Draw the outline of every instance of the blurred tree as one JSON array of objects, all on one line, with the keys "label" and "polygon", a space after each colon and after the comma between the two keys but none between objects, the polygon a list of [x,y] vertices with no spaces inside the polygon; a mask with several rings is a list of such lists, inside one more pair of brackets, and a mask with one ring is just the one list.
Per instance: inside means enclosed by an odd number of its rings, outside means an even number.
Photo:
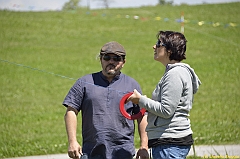
[{"label": "blurred tree", "polygon": [[80,0],[69,0],[69,1],[65,3],[62,9],[63,10],[73,10],[77,9],[80,2]]},{"label": "blurred tree", "polygon": [[107,9],[109,8],[109,4],[115,1],[113,0],[97,0],[95,1],[99,1],[103,2],[103,6]]},{"label": "blurred tree", "polygon": [[172,5],[173,4],[173,0],[159,0],[159,5]]}]

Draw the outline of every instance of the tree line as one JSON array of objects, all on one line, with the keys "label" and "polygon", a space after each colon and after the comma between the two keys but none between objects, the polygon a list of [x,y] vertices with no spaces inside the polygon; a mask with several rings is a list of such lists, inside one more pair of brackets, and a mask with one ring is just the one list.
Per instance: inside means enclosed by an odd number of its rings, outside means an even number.
[{"label": "tree line", "polygon": [[[79,8],[80,8],[79,3],[82,1],[80,0],[70,0],[64,4],[62,8],[62,10],[75,10]],[[101,2],[104,8],[107,9],[109,8],[110,4],[110,3],[114,3],[114,0],[94,0],[92,1],[97,1]],[[158,5],[173,5],[173,0],[158,0]],[[90,8],[90,0],[87,0],[87,7]]]}]

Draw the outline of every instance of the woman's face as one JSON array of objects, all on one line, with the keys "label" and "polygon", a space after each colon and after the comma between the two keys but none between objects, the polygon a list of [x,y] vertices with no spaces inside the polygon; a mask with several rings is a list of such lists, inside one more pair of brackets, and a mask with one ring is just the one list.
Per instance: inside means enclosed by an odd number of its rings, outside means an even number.
[{"label": "woman's face", "polygon": [[154,46],[153,44],[154,54],[154,60],[164,63],[163,62],[165,61],[170,58],[167,56],[167,52],[165,47],[165,43],[164,45],[159,39],[158,41]]}]

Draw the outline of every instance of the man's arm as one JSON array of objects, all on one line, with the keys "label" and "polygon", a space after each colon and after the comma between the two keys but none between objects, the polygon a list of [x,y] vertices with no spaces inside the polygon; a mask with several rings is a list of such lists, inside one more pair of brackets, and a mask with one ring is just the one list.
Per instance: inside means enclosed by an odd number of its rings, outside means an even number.
[{"label": "man's arm", "polygon": [[147,132],[145,131],[147,124],[147,115],[145,115],[141,118],[137,119],[138,125],[138,130],[140,138],[140,147],[137,153],[136,159],[139,159],[140,156],[140,159],[149,159],[148,148],[148,141]]},{"label": "man's arm", "polygon": [[68,149],[68,153],[69,157],[75,159],[79,159],[80,155],[82,155],[82,152],[80,144],[77,141],[76,132],[77,134],[77,117],[78,111],[75,109],[69,106],[68,105],[66,112],[64,119],[65,119],[65,123],[68,139],[69,146]]}]

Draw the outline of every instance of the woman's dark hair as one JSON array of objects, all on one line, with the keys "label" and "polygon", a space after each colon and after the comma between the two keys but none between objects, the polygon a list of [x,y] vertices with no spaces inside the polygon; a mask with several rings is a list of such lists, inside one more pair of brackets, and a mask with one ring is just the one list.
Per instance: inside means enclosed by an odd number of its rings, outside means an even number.
[{"label": "woman's dark hair", "polygon": [[171,54],[169,58],[170,60],[174,60],[181,61],[184,59],[186,59],[186,53],[185,55],[186,49],[186,43],[187,41],[185,37],[182,33],[171,31],[159,31],[157,35],[158,40],[159,40],[164,44],[167,51],[168,52]]}]

